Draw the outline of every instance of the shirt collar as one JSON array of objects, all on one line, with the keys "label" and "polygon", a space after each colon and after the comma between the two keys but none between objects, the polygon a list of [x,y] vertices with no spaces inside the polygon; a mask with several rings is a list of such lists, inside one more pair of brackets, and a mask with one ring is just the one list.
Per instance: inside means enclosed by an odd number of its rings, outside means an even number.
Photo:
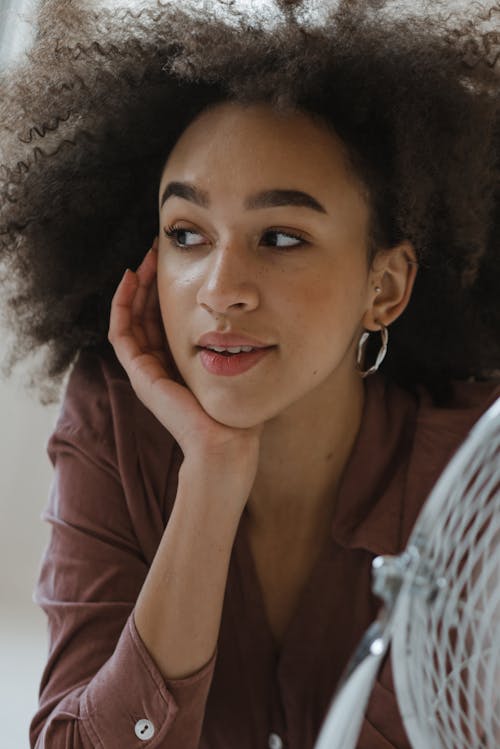
[{"label": "shirt collar", "polygon": [[414,432],[417,407],[417,401],[413,396],[376,373],[364,381],[365,395],[361,423],[353,449],[344,470],[336,496],[331,529],[333,540],[343,546],[353,548],[364,548],[375,554],[392,554],[401,550],[403,541],[403,508],[405,488]]}]

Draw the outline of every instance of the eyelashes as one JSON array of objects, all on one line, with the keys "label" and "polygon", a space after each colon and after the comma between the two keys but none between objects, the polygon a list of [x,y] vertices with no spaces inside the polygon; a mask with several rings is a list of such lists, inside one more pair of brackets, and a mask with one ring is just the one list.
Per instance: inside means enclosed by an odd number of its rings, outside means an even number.
[{"label": "eyelashes", "polygon": [[[179,249],[185,250],[191,247],[195,248],[204,245],[205,241],[202,235],[197,231],[184,227],[173,224],[164,229],[164,232],[173,246]],[[271,236],[280,237],[285,237],[287,241],[292,239],[292,244],[271,244],[264,242],[265,246],[270,246],[280,250],[290,250],[308,244],[308,241],[300,234],[276,228],[269,228],[263,233],[262,237],[267,237]],[[191,235],[200,237],[201,241],[186,244],[179,238],[183,235]]]},{"label": "eyelashes", "polygon": [[193,245],[185,245],[179,241],[179,235],[184,234],[189,234],[201,236],[198,232],[192,231],[186,228],[175,226],[177,225],[169,225],[167,229],[164,230],[166,235],[174,246],[182,248],[185,248],[189,246],[199,246],[195,244]]}]

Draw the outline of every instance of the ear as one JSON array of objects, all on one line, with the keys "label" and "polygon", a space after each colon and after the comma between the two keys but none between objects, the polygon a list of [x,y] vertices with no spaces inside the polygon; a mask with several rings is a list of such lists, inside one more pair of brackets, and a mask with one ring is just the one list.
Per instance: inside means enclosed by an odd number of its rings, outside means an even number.
[{"label": "ear", "polygon": [[366,330],[379,330],[382,324],[387,327],[399,317],[407,306],[411,296],[417,272],[418,265],[415,251],[413,245],[406,240],[400,244],[387,250],[382,250],[378,252],[373,260],[369,280],[369,306],[364,315],[362,323]]}]

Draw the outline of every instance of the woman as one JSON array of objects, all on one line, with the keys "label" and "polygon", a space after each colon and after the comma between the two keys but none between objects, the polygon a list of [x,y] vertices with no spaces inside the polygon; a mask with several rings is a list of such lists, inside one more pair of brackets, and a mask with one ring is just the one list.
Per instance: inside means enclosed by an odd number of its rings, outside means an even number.
[{"label": "woman", "polygon": [[[19,337],[50,345],[46,380],[63,374],[77,352],[48,451],[56,471],[45,518],[53,527],[34,597],[49,619],[50,651],[29,736],[35,749],[148,746],[169,749],[245,747],[312,749],[346,660],[380,606],[369,585],[373,555],[401,551],[431,486],[472,425],[499,392],[488,373],[498,367],[498,160],[498,92],[494,70],[465,61],[445,20],[392,19],[362,3],[342,4],[317,26],[282,3],[283,16],[270,28],[267,19],[204,17],[168,6],[133,16],[86,15],[71,3],[51,2],[43,6],[36,43],[20,84],[6,87],[4,143],[15,132],[26,146],[24,161],[12,147],[3,210],[4,247],[19,249],[11,264],[31,279],[29,303],[18,291],[11,304],[26,316]],[[358,747],[410,747],[400,718],[387,658],[367,709]],[[44,89],[56,108],[51,119],[24,118],[37,102],[20,85],[37,60],[47,65]],[[464,21],[454,28],[462,42],[477,33]],[[145,258],[138,248],[148,234],[156,238]],[[42,151],[34,144],[46,136],[56,147]]]}]

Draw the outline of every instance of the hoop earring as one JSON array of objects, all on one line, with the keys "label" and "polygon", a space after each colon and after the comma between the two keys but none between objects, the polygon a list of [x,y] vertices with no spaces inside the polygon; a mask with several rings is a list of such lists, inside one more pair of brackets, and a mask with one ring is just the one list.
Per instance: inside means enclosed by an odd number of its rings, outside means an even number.
[{"label": "hoop earring", "polygon": [[388,340],[388,328],[380,322],[381,327],[380,332],[382,340],[382,344],[377,356],[375,363],[366,371],[362,371],[362,363],[365,346],[370,334],[370,331],[365,331],[359,340],[357,354],[357,368],[363,378],[377,371],[387,352]]}]

